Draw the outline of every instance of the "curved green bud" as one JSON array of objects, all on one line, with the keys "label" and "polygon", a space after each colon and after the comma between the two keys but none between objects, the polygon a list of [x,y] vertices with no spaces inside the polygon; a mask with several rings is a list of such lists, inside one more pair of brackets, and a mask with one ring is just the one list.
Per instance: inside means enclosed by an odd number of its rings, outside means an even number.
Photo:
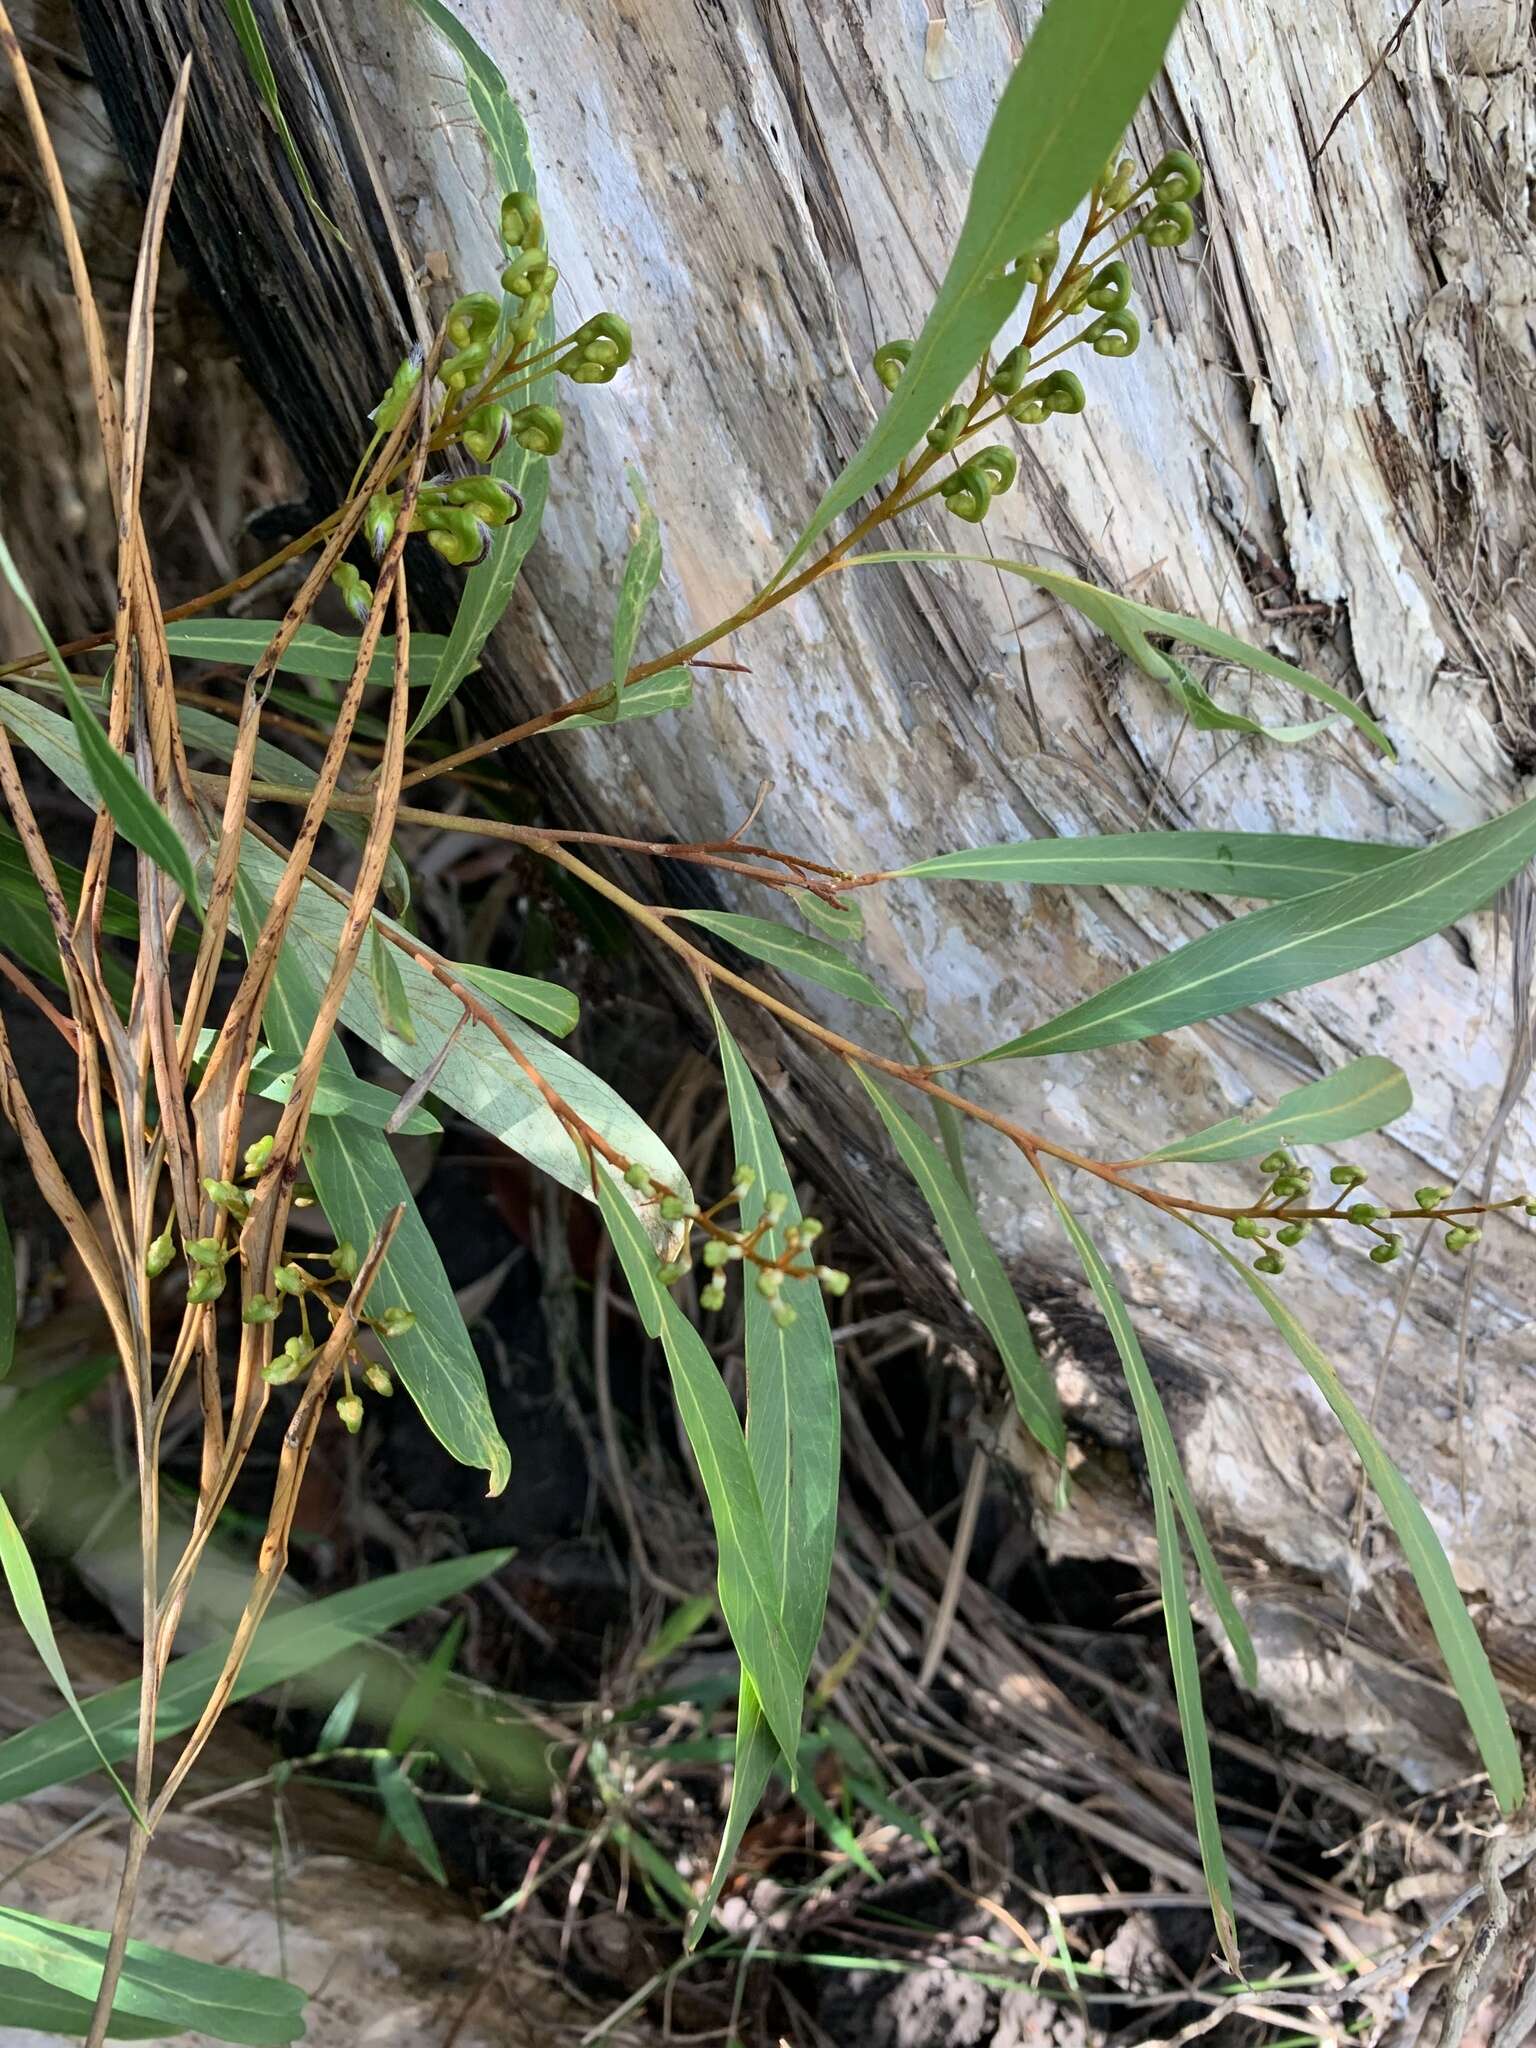
[{"label": "curved green bud", "polygon": [[370,1362],[364,1369],[363,1377],[366,1385],[374,1392],[385,1398],[391,1398],[395,1392],[393,1378],[384,1367],[376,1362]]},{"label": "curved green bud", "polygon": [[515,343],[520,349],[533,339],[550,309],[553,295],[549,292],[537,291],[522,302],[522,309],[513,323],[511,331]]},{"label": "curved green bud", "polygon": [[994,495],[1003,493],[1012,487],[1018,473],[1018,459],[1013,449],[1001,444],[995,444],[978,451],[970,460],[989,474]]},{"label": "curved green bud", "polygon": [[1075,265],[1066,275],[1058,288],[1057,301],[1061,311],[1071,313],[1080,310],[1085,303],[1092,285],[1092,275],[1086,265]]},{"label": "curved green bud", "polygon": [[1013,397],[1020,391],[1030,368],[1031,351],[1021,343],[1010,351],[1001,359],[992,373],[991,388],[995,394],[1005,398]]},{"label": "curved green bud", "polygon": [[285,1352],[274,1357],[262,1370],[262,1378],[267,1385],[278,1386],[290,1384],[305,1371],[309,1362],[307,1358],[291,1356]]},{"label": "curved green bud", "polygon": [[1276,1231],[1276,1239],[1278,1243],[1287,1246],[1293,1246],[1299,1243],[1310,1233],[1312,1227],[1311,1222],[1303,1219],[1285,1224]]},{"label": "curved green bud", "polygon": [[363,533],[369,547],[376,559],[382,557],[394,533],[396,522],[397,505],[388,493],[376,493],[368,502],[363,523]]},{"label": "curved green bud", "polygon": [[519,446],[534,454],[552,456],[558,453],[563,443],[563,417],[556,407],[544,404],[532,404],[521,407],[511,418],[510,429]]},{"label": "curved green bud", "polygon": [[1377,1244],[1371,1248],[1369,1255],[1372,1262],[1383,1265],[1394,1261],[1400,1254],[1403,1242],[1402,1238],[1395,1235],[1389,1239]]},{"label": "curved green bud", "polygon": [[964,465],[941,484],[941,493],[947,509],[955,516],[969,523],[979,523],[986,515],[993,491],[993,480],[989,471],[977,460]]},{"label": "curved green bud", "polygon": [[617,314],[605,312],[591,317],[576,333],[572,350],[555,365],[556,370],[571,377],[577,383],[591,384],[608,382],[631,357],[632,339],[628,324]]},{"label": "curved green bud", "polygon": [[1132,280],[1129,266],[1123,258],[1115,258],[1100,269],[1093,278],[1085,302],[1099,311],[1116,312],[1124,310],[1131,298]]},{"label": "curved green bud", "polygon": [[260,1293],[252,1295],[242,1310],[242,1322],[249,1325],[261,1325],[275,1322],[281,1312],[281,1304]]},{"label": "curved green bud", "polygon": [[145,1270],[151,1278],[157,1277],[167,1269],[174,1255],[173,1224],[169,1219],[164,1230],[160,1236],[151,1241],[146,1251]]},{"label": "curved green bud", "polygon": [[496,403],[487,403],[475,409],[466,421],[460,437],[464,446],[477,462],[488,464],[500,453],[506,442],[509,430],[509,419],[506,407]]},{"label": "curved green bud", "polygon": [[1136,230],[1153,247],[1177,247],[1188,241],[1194,233],[1194,219],[1190,207],[1182,201],[1174,200],[1160,203],[1139,225]]},{"label": "curved green bud", "polygon": [[360,1431],[364,1417],[364,1404],[356,1393],[340,1395],[335,1404],[337,1416],[350,1435],[356,1435]]},{"label": "curved green bud", "polygon": [[558,272],[543,249],[533,248],[524,251],[501,271],[501,282],[504,290],[511,296],[525,300],[537,294],[551,295],[558,280]]},{"label": "curved green bud", "polygon": [[359,1268],[359,1258],[354,1245],[348,1240],[340,1241],[328,1256],[327,1261],[338,1278],[349,1281],[355,1278]]},{"label": "curved green bud", "polygon": [[699,1296],[700,1307],[708,1312],[716,1312],[724,1308],[726,1297],[726,1290],[723,1278],[717,1278],[702,1289]]},{"label": "curved green bud", "polygon": [[1105,204],[1114,212],[1122,211],[1129,202],[1137,184],[1136,165],[1134,159],[1125,157],[1112,167],[1106,167],[1107,174],[1102,184],[1102,196]]},{"label": "curved green bud", "polygon": [[399,366],[387,391],[369,415],[382,432],[389,432],[399,423],[421,380],[424,358],[423,352],[418,345]]},{"label": "curved green bud", "polygon": [[1084,333],[1096,355],[1108,358],[1124,358],[1134,353],[1141,339],[1140,323],[1133,311],[1101,314]]},{"label": "curved green bud", "polygon": [[1447,1186],[1433,1185],[1420,1188],[1415,1193],[1415,1202],[1422,1211],[1434,1211],[1450,1198],[1453,1189]]},{"label": "curved green bud", "polygon": [[414,1328],[417,1320],[415,1312],[404,1306],[396,1304],[385,1308],[373,1321],[374,1327],[386,1339],[400,1336]]},{"label": "curved green bud", "polygon": [[1042,392],[1048,412],[1069,415],[1078,415],[1085,409],[1086,397],[1081,381],[1071,371],[1057,370],[1044,380]]},{"label": "curved green bud", "polygon": [[490,362],[490,343],[477,341],[443,363],[440,374],[444,386],[452,396],[459,396],[484,376]]},{"label": "curved green bud", "polygon": [[1368,1178],[1367,1172],[1355,1164],[1345,1162],[1330,1168],[1329,1181],[1336,1186],[1351,1188],[1364,1184]]},{"label": "curved green bud", "polygon": [[1203,173],[1198,163],[1188,152],[1175,149],[1164,154],[1150,174],[1150,182],[1160,201],[1166,203],[1188,203],[1198,197],[1203,187]]},{"label": "curved green bud", "polygon": [[477,475],[456,480],[445,489],[444,497],[450,505],[470,509],[479,521],[494,528],[513,522],[521,515],[523,504],[521,496],[508,484],[496,477]]},{"label": "curved green bud", "polygon": [[1481,1228],[1456,1225],[1447,1231],[1445,1239],[1446,1248],[1453,1253],[1458,1253],[1479,1241],[1482,1235]]},{"label": "curved green bud", "polygon": [[501,318],[501,309],[498,301],[488,293],[481,292],[464,295],[450,308],[446,317],[447,337],[455,349],[463,349],[473,344],[488,342],[495,336]]},{"label": "curved green bud", "polygon": [[541,210],[535,197],[520,191],[512,191],[502,198],[500,213],[500,233],[504,246],[509,250],[529,248],[543,244],[545,233]]},{"label": "curved green bud", "polygon": [[881,344],[874,353],[873,367],[878,380],[887,391],[894,391],[913,351],[914,343],[911,339],[894,339]]},{"label": "curved green bud", "polygon": [[428,507],[422,517],[422,525],[427,534],[429,544],[453,567],[472,567],[484,560],[490,545],[490,530],[467,506],[445,505]]},{"label": "curved green bud", "polygon": [[960,403],[948,407],[928,431],[926,437],[930,446],[940,453],[950,452],[958,442],[967,424],[968,408]]},{"label": "curved green bud", "polygon": [[350,563],[340,562],[333,571],[330,580],[338,592],[346,609],[360,625],[367,621],[374,599],[373,588]]},{"label": "curved green bud", "polygon": [[1272,1275],[1277,1275],[1284,1271],[1286,1262],[1282,1252],[1271,1250],[1260,1255],[1253,1262],[1256,1270]]},{"label": "curved green bud", "polygon": [[277,1266],[274,1271],[273,1282],[278,1291],[293,1296],[300,1296],[306,1291],[307,1277],[301,1268],[293,1261]]},{"label": "curved green bud", "polygon": [[640,1162],[633,1162],[626,1168],[624,1179],[627,1185],[642,1191],[649,1190],[651,1182],[650,1170]]},{"label": "curved green bud", "polygon": [[187,1298],[189,1303],[200,1305],[214,1301],[223,1293],[226,1283],[224,1268],[220,1267],[202,1267],[194,1273],[189,1285]]},{"label": "curved green bud", "polygon": [[1046,282],[1059,260],[1060,249],[1058,232],[1052,230],[1033,241],[1016,258],[1015,267],[1029,283],[1038,285]]}]

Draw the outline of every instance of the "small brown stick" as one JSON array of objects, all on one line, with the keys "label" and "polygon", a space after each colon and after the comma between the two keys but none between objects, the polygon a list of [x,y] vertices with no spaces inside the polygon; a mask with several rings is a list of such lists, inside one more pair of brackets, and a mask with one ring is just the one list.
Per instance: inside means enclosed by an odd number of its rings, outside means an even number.
[{"label": "small brown stick", "polygon": [[60,1012],[24,971],[0,952],[0,972],[21,993],[28,998],[61,1035],[74,1054],[79,1053],[79,1038],[75,1024]]}]

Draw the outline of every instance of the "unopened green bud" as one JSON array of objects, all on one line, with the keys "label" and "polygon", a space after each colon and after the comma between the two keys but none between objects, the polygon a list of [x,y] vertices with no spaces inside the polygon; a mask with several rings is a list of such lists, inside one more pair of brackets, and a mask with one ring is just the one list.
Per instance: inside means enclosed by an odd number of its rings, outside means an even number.
[{"label": "unopened green bud", "polygon": [[365,623],[372,607],[374,596],[373,587],[363,579],[359,571],[352,564],[342,561],[332,572],[331,581],[338,592],[346,609],[358,624]]},{"label": "unopened green bud", "polygon": [[1482,1232],[1480,1228],[1457,1225],[1447,1231],[1445,1239],[1446,1248],[1452,1252],[1459,1252],[1481,1240]]},{"label": "unopened green bud", "polygon": [[350,1435],[356,1435],[360,1431],[364,1417],[364,1404],[356,1393],[342,1395],[335,1403],[337,1415]]},{"label": "unopened green bud", "polygon": [[303,1295],[307,1284],[307,1276],[296,1263],[290,1262],[279,1266],[274,1270],[273,1281],[279,1292],[293,1296]]},{"label": "unopened green bud", "polygon": [[909,339],[893,339],[882,344],[876,349],[873,359],[873,367],[878,380],[887,391],[894,391],[911,356],[915,344]]},{"label": "unopened green bud", "polygon": [[1126,310],[1131,294],[1132,282],[1129,267],[1122,258],[1115,258],[1100,269],[1093,278],[1086,297],[1086,303],[1100,312],[1117,313]]},{"label": "unopened green bud", "polygon": [[503,196],[500,213],[500,231],[503,244],[509,251],[541,245],[544,239],[544,228],[541,210],[536,199],[520,191],[514,191]]},{"label": "unopened green bud", "polygon": [[1305,1220],[1299,1220],[1284,1225],[1275,1232],[1277,1243],[1288,1246],[1293,1246],[1299,1243],[1311,1232],[1311,1223]]},{"label": "unopened green bud", "polygon": [[564,428],[562,415],[556,407],[545,404],[523,406],[511,416],[510,431],[519,446],[530,452],[547,457],[558,453],[563,443]]},{"label": "unopened green bud", "polygon": [[371,1319],[376,1330],[386,1339],[394,1338],[405,1334],[415,1327],[417,1319],[415,1313],[403,1305],[393,1305],[385,1308],[378,1316]]},{"label": "unopened green bud", "polygon": [[687,1266],[680,1262],[667,1262],[659,1265],[656,1277],[660,1285],[670,1288],[679,1281],[687,1270]]},{"label": "unopened green bud", "polygon": [[256,1140],[244,1150],[244,1171],[247,1177],[254,1178],[264,1169],[272,1154],[275,1144],[274,1134],[268,1134]]},{"label": "unopened green bud", "polygon": [[1279,1173],[1272,1182],[1272,1192],[1275,1197],[1283,1201],[1288,1201],[1305,1193],[1310,1185],[1310,1176],[1298,1171]]},{"label": "unopened green bud", "polygon": [[1180,246],[1191,238],[1194,232],[1194,219],[1190,207],[1180,200],[1161,201],[1143,221],[1137,230],[1151,246],[1163,248]]},{"label": "unopened green bud", "polygon": [[1272,1250],[1262,1254],[1253,1261],[1256,1270],[1273,1275],[1283,1272],[1286,1263],[1282,1253]]},{"label": "unopened green bud", "polygon": [[292,1357],[285,1352],[277,1355],[261,1370],[263,1379],[268,1385],[279,1386],[289,1384],[296,1380],[305,1369],[308,1360]]},{"label": "unopened green bud", "polygon": [[810,1246],[822,1235],[825,1227],[822,1221],[812,1216],[802,1217],[798,1227],[801,1241],[805,1245]]},{"label": "unopened green bud", "polygon": [[659,1213],[662,1220],[670,1222],[682,1221],[685,1213],[685,1205],[679,1196],[669,1194],[661,1199],[659,1206]]},{"label": "unopened green bud", "polygon": [[649,1190],[651,1183],[651,1175],[649,1169],[638,1162],[633,1162],[625,1171],[624,1178],[627,1185],[638,1190]]},{"label": "unopened green bud", "polygon": [[770,1225],[777,1225],[783,1217],[789,1205],[789,1196],[785,1191],[772,1190],[766,1192],[764,1198],[763,1212]]},{"label": "unopened green bud", "polygon": [[1352,1163],[1342,1163],[1330,1169],[1329,1179],[1333,1185],[1349,1188],[1364,1184],[1368,1177],[1364,1170]]},{"label": "unopened green bud", "polygon": [[797,1310],[789,1303],[781,1299],[775,1299],[771,1304],[770,1311],[773,1322],[781,1329],[789,1329],[798,1319]]},{"label": "unopened green bud", "polygon": [[1252,1216],[1243,1215],[1233,1219],[1232,1228],[1233,1234],[1240,1239],[1251,1240],[1266,1238],[1270,1235],[1269,1227]]},{"label": "unopened green bud", "polygon": [[252,1325],[259,1325],[273,1323],[281,1312],[281,1304],[260,1293],[254,1293],[242,1308],[242,1322]]},{"label": "unopened green bud", "polygon": [[1344,1212],[1348,1221],[1356,1225],[1368,1225],[1378,1220],[1389,1212],[1384,1208],[1367,1202],[1358,1202],[1350,1205]]},{"label": "unopened green bud", "polygon": [[1524,1212],[1529,1216],[1536,1217],[1536,1196],[1527,1196],[1524,1201]]},{"label": "unopened green bud", "polygon": [[965,429],[967,422],[967,408],[959,403],[948,407],[929,430],[926,437],[930,446],[940,453],[947,453],[954,448]]},{"label": "unopened green bud", "polygon": [[421,379],[424,360],[423,352],[418,348],[400,364],[388,390],[370,415],[381,432],[388,433],[399,423]]},{"label": "unopened green bud", "polygon": [[755,1283],[758,1293],[766,1299],[772,1300],[781,1292],[784,1278],[783,1272],[779,1268],[770,1266],[761,1269],[756,1273]]},{"label": "unopened green bud", "polygon": [[1389,1239],[1377,1244],[1370,1249],[1369,1257],[1373,1262],[1382,1265],[1393,1262],[1399,1255],[1403,1241],[1400,1236],[1394,1236]]},{"label": "unopened green bud", "polygon": [[166,1270],[174,1257],[173,1224],[169,1219],[163,1232],[151,1242],[147,1248],[145,1259],[145,1268],[150,1277],[157,1277]]},{"label": "unopened green bud", "polygon": [[1161,202],[1189,202],[1198,197],[1203,187],[1203,174],[1197,161],[1186,151],[1176,149],[1166,152],[1150,174],[1150,181]]},{"label": "unopened green bud", "polygon": [[1022,251],[1016,261],[1016,268],[1029,283],[1038,285],[1046,281],[1058,262],[1060,253],[1058,234],[1053,230],[1037,238]]},{"label": "unopened green bud", "polygon": [[1024,385],[1031,364],[1031,351],[1021,343],[1003,356],[993,371],[991,381],[992,390],[1001,397],[1010,398],[1016,395]]},{"label": "unopened green bud", "polygon": [[240,1189],[230,1182],[214,1178],[203,1178],[202,1187],[216,1206],[224,1210],[239,1222],[249,1214],[250,1206],[249,1199]]},{"label": "unopened green bud", "polygon": [[188,1302],[200,1305],[214,1301],[223,1293],[226,1283],[226,1275],[221,1267],[201,1267],[192,1276],[188,1289]]},{"label": "unopened green bud", "polygon": [[209,1236],[187,1241],[184,1246],[188,1258],[197,1266],[209,1269],[221,1269],[229,1253],[216,1237]]},{"label": "unopened green bud", "polygon": [[315,1353],[315,1347],[312,1340],[306,1334],[298,1334],[289,1338],[284,1345],[284,1355],[302,1367],[310,1362]]},{"label": "unopened green bud", "polygon": [[1272,1175],[1287,1171],[1292,1167],[1293,1161],[1290,1154],[1282,1149],[1276,1149],[1267,1154],[1259,1163],[1259,1171],[1266,1175]]},{"label": "unopened green bud", "polygon": [[510,431],[509,415],[505,406],[494,402],[488,402],[476,408],[465,421],[460,437],[465,448],[476,461],[488,464],[501,452]]},{"label": "unopened green bud", "polygon": [[716,1279],[702,1289],[699,1298],[701,1307],[707,1311],[714,1312],[723,1308],[727,1296],[723,1279]]},{"label": "unopened green bud", "polygon": [[363,521],[363,533],[370,550],[376,559],[383,556],[395,531],[396,521],[396,506],[388,493],[376,493],[368,502]]},{"label": "unopened green bud", "polygon": [[733,1169],[731,1180],[732,1188],[739,1193],[750,1190],[754,1186],[756,1179],[755,1169],[748,1165],[739,1162]]},{"label": "unopened green bud", "polygon": [[701,1253],[702,1262],[708,1269],[719,1269],[727,1264],[730,1254],[730,1247],[726,1242],[718,1239],[709,1239],[704,1243]]},{"label": "unopened green bud", "polygon": [[449,342],[458,350],[489,341],[495,335],[500,319],[500,304],[489,292],[467,294],[454,303],[446,317],[446,326]]},{"label": "unopened green bud", "polygon": [[1430,1211],[1436,1209],[1449,1199],[1452,1192],[1451,1188],[1443,1186],[1429,1186],[1415,1190],[1415,1202],[1421,1210]]},{"label": "unopened green bud", "polygon": [[349,1281],[355,1278],[359,1268],[359,1258],[353,1243],[344,1240],[339,1243],[327,1257],[327,1262],[339,1279]]},{"label": "unopened green bud", "polygon": [[369,1388],[382,1397],[389,1398],[394,1394],[394,1383],[392,1377],[384,1367],[376,1362],[371,1362],[364,1368],[363,1377]]},{"label": "unopened green bud", "polygon": [[845,1271],[824,1266],[818,1266],[815,1270],[815,1276],[825,1292],[834,1297],[840,1297],[846,1294],[850,1285],[850,1275]]}]

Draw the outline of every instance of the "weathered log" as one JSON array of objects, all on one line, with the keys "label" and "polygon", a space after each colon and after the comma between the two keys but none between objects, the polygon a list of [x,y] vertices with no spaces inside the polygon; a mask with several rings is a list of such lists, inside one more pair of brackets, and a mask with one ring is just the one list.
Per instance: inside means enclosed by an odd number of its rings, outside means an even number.
[{"label": "weathered log", "polygon": [[[1094,366],[1087,416],[1026,441],[1022,489],[996,505],[986,543],[1201,615],[1299,656],[1368,702],[1399,744],[1395,767],[1347,732],[1295,750],[1183,731],[1169,702],[1058,611],[982,572],[899,569],[835,579],[732,646],[752,675],[703,683],[692,716],[537,742],[552,803],[607,828],[705,838],[732,828],[767,775],[771,840],[859,869],[1004,838],[1193,823],[1421,840],[1507,807],[1533,763],[1531,326],[1536,266],[1523,199],[1533,136],[1531,5],[1314,5],[1196,0],[1133,142],[1141,157],[1187,141],[1208,165],[1207,240],[1140,268],[1150,336],[1132,362]],[[580,402],[541,541],[476,689],[478,716],[504,724],[600,679],[626,527],[623,462],[642,467],[667,536],[654,648],[728,614],[772,568],[872,415],[871,346],[917,328],[960,223],[970,167],[1033,6],[911,7],[751,0],[700,10],[676,0],[454,0],[525,108],[568,310],[614,304],[634,323],[637,360],[621,382]],[[181,246],[234,237],[205,267],[238,335],[250,307],[297,292],[280,341],[249,334],[252,372],[323,496],[350,470],[359,421],[403,335],[394,253],[371,242],[375,169],[415,261],[467,288],[493,275],[496,188],[452,57],[404,0],[295,5],[264,17],[298,140],[355,248],[347,266],[306,212],[211,4],[196,10],[203,60],[181,173]],[[1129,1049],[983,1070],[977,1096],[1072,1144],[1120,1158],[1372,1049],[1401,1061],[1417,1103],[1390,1137],[1353,1148],[1383,1188],[1453,1177],[1498,1150],[1501,1188],[1536,1179],[1536,1130],[1520,1096],[1528,1054],[1530,894],[1522,881],[1503,920],[1486,911],[1406,956],[1300,996]],[[1361,1728],[1361,1663],[1331,1656],[1333,1605],[1369,1583],[1353,1634],[1399,1660],[1402,1578],[1392,1545],[1353,1543],[1354,1465],[1318,1397],[1219,1269],[1175,1226],[1126,1209],[1092,1184],[1076,1198],[1113,1253],[1209,1519],[1251,1569],[1247,1600],[1279,1628],[1310,1611],[1299,1653],[1269,1678],[1315,1721]],[[1536,1416],[1532,1261],[1519,1226],[1494,1224],[1469,1281],[1433,1252],[1416,1274],[1394,1343],[1395,1280],[1346,1250],[1311,1254],[1286,1284],[1363,1402],[1425,1500],[1517,1692],[1532,1685],[1516,1645],[1536,1606],[1528,1474]],[[909,888],[870,906],[868,960],[932,1046],[958,1053],[996,1042],[1233,913],[1152,892]],[[816,1176],[832,1182],[930,1301],[940,1272],[926,1229],[835,1066],[762,1029],[752,1045]],[[979,1138],[972,1151],[986,1219],[1057,1337],[1062,1384],[1085,1444],[1131,1440],[1115,1367],[1022,1162]],[[141,164],[186,30],[184,0],[77,0],[112,116]],[[1041,1518],[1054,1546],[1137,1548],[1124,1516]],[[1279,687],[1222,674],[1222,698],[1271,719],[1296,713]],[[806,1004],[856,1033],[877,1030],[813,991]],[[1460,1416],[1456,1329],[1464,1305],[1469,1339]],[[917,516],[906,536],[952,540]]]}]

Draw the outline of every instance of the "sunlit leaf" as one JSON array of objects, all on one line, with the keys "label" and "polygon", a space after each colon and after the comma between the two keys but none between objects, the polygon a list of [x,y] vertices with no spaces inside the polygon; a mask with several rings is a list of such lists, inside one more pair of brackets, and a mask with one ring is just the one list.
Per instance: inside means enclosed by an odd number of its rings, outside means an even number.
[{"label": "sunlit leaf", "polygon": [[638,680],[620,693],[615,702],[616,707],[611,715],[604,712],[576,714],[549,728],[550,735],[654,716],[671,710],[689,708],[693,699],[693,673],[688,667],[678,666]]},{"label": "sunlit leaf", "polygon": [[452,972],[462,982],[492,997],[506,1008],[556,1036],[564,1036],[574,1029],[580,1018],[580,1002],[572,992],[555,983],[472,963],[452,963]]},{"label": "sunlit leaf", "polygon": [[792,888],[787,892],[804,917],[826,938],[835,942],[855,942],[862,938],[864,931],[863,912],[856,899],[835,906],[808,889]]},{"label": "sunlit leaf", "polygon": [[840,950],[815,937],[749,914],[689,909],[671,913],[724,939],[744,953],[787,974],[811,981],[849,1000],[886,1010],[893,1007],[865,972],[853,965]]},{"label": "sunlit leaf", "polygon": [[1230,1118],[1146,1155],[1151,1160],[1210,1161],[1238,1159],[1265,1152],[1278,1145],[1331,1145],[1378,1129],[1410,1110],[1413,1095],[1405,1075],[1394,1063],[1377,1055],[1355,1059],[1324,1079],[1289,1092],[1273,1107],[1254,1116]]},{"label": "sunlit leaf", "polygon": [[1209,895],[1285,900],[1381,869],[1413,853],[1415,849],[1302,835],[1191,831],[1134,833],[1039,839],[938,854],[896,872],[896,878],[1060,885],[1139,886],[1195,890]]}]

